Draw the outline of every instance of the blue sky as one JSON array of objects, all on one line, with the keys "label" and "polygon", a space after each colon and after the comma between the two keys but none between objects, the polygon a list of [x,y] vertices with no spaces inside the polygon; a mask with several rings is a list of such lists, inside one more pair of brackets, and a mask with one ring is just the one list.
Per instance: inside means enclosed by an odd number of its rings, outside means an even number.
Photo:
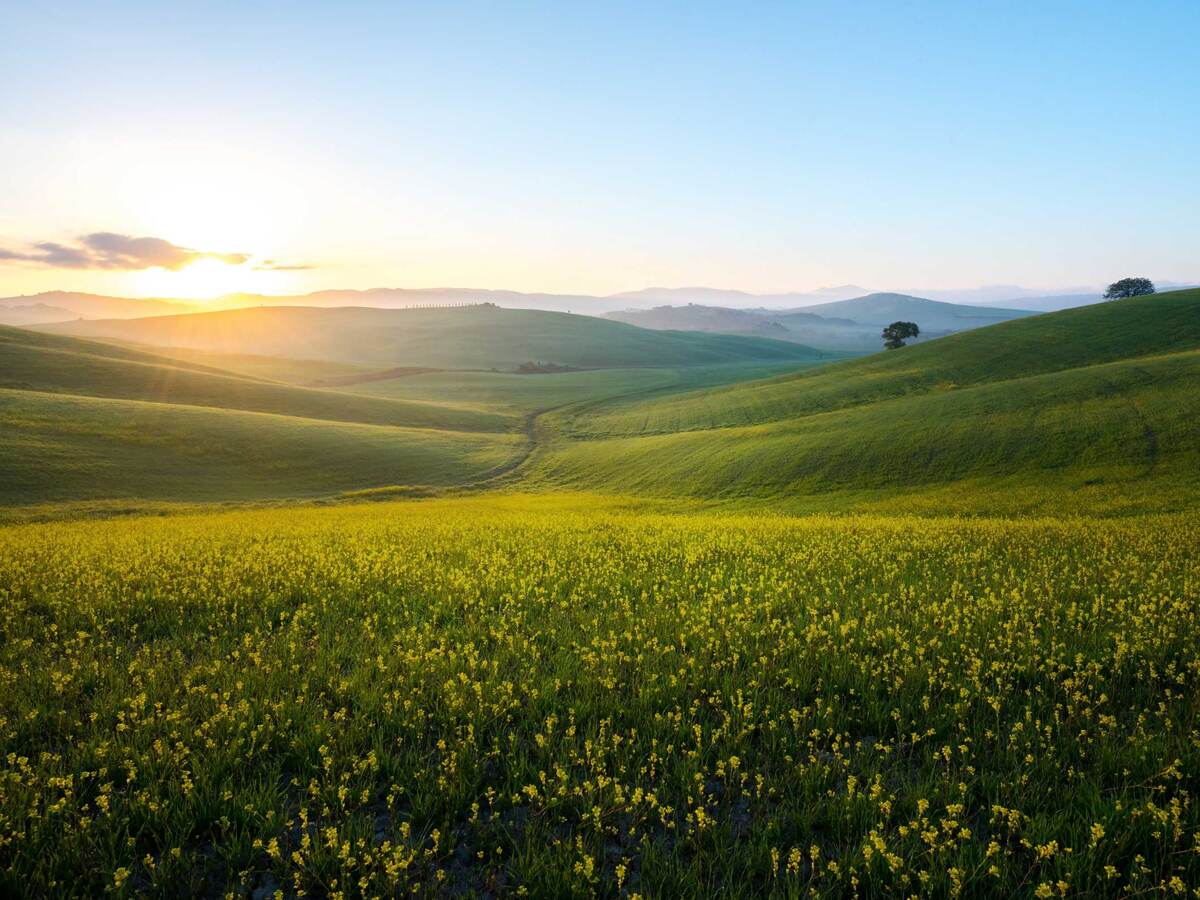
[{"label": "blue sky", "polygon": [[[973,286],[1001,282],[1050,287],[1097,284],[1131,273],[1182,281],[1200,278],[1200,54],[1200,3],[626,4],[25,4],[5,9],[6,51],[0,55],[0,245],[13,257],[0,265],[0,294],[64,287],[122,293],[163,293],[245,288],[278,292],[332,287],[455,285],[590,293],[692,283],[770,292],[849,282],[880,288]],[[246,254],[253,260],[237,267],[204,257],[203,273],[99,266],[56,267],[28,248],[40,241],[68,245],[93,232],[155,237],[201,253]]]}]

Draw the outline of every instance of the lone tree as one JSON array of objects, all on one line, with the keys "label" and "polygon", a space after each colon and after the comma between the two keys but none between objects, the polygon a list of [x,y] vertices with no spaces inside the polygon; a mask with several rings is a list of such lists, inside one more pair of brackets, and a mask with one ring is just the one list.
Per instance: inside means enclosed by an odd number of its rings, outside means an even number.
[{"label": "lone tree", "polygon": [[882,334],[885,348],[890,350],[905,346],[905,340],[919,336],[919,329],[916,323],[903,321],[896,321],[883,329]]},{"label": "lone tree", "polygon": [[1145,295],[1154,294],[1156,289],[1152,281],[1146,278],[1133,277],[1121,279],[1109,285],[1103,296],[1107,300],[1112,300]]}]

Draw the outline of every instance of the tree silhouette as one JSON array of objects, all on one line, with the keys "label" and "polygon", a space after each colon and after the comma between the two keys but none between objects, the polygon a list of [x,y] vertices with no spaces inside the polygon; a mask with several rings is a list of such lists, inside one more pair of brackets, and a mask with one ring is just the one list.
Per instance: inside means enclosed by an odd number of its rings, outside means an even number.
[{"label": "tree silhouette", "polygon": [[890,350],[905,346],[905,340],[919,336],[919,328],[915,322],[897,321],[883,329],[882,334],[885,348]]},{"label": "tree silhouette", "polygon": [[1153,282],[1147,278],[1131,277],[1119,280],[1109,285],[1103,296],[1107,300],[1119,299],[1152,294],[1156,292]]}]

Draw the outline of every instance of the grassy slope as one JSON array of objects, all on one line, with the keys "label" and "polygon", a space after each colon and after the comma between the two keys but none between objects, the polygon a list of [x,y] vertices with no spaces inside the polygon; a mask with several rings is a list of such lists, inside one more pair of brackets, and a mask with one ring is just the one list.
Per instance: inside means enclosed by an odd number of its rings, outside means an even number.
[{"label": "grassy slope", "polygon": [[800,311],[828,317],[849,319],[860,323],[881,327],[897,320],[915,321],[924,330],[937,331],[968,329],[1030,315],[1028,311],[1015,309],[975,306],[938,301],[896,293],[875,293],[861,297],[804,307]]},{"label": "grassy slope", "polygon": [[0,328],[0,386],[17,389],[243,410],[365,424],[448,429],[459,431],[512,431],[520,424],[512,417],[488,411],[421,402],[351,396],[333,392],[278,384],[234,375],[191,362],[171,360],[126,348],[15,329]]},{"label": "grassy slope", "polygon": [[180,316],[70,323],[41,327],[51,332],[233,353],[254,353],[333,361],[374,367],[417,366],[511,370],[529,359],[583,368],[678,365],[705,365],[756,360],[799,360],[819,358],[820,353],[794,343],[739,336],[650,331],[594,317],[528,310],[469,307],[445,309],[291,308],[253,308]]},{"label": "grassy slope", "polygon": [[180,361],[214,367],[227,373],[303,386],[313,386],[316,382],[326,379],[369,374],[374,369],[345,363],[253,354],[225,353],[184,348],[156,347],[132,344],[128,346],[168,358],[176,362]]},{"label": "grassy slope", "polygon": [[764,423],[922,393],[959,389],[973,385],[1137,357],[1200,347],[1200,291],[1192,290],[1074,309],[1013,321],[866,358],[837,363],[766,382],[744,384],[635,405],[618,402],[570,425],[575,431],[593,435],[632,435]]},{"label": "grassy slope", "polygon": [[982,484],[1010,478],[1015,490],[1032,486],[1093,492],[1098,483],[1122,482],[1122,492],[1150,490],[1157,506],[1182,506],[1197,500],[1196,465],[1200,457],[1200,402],[1194,389],[1200,378],[1200,322],[1200,290],[1074,310],[1013,322],[892,353],[778,379],[645,402],[614,403],[599,412],[564,417],[559,425],[579,440],[560,442],[539,460],[536,477],[543,483],[655,494],[785,499],[799,494],[839,490],[888,492],[967,479]]},{"label": "grassy slope", "polygon": [[357,384],[352,390],[374,391],[377,395],[302,388],[233,375],[195,362],[170,360],[132,348],[14,329],[0,329],[0,455],[6,462],[0,485],[0,505],[7,507],[104,500],[187,501],[304,498],[399,485],[445,487],[477,481],[521,458],[529,438],[521,433],[523,417],[535,410],[622,393],[663,392],[765,375],[802,362],[665,369],[629,369],[532,376],[485,373],[451,373],[426,384],[415,398],[382,396],[412,379]]},{"label": "grassy slope", "polygon": [[356,384],[344,389],[355,393],[470,406],[516,414],[527,414],[538,410],[618,396],[643,397],[772,376],[815,364],[806,360],[782,363],[755,363],[694,367],[614,369],[540,375],[482,372],[435,372]]},{"label": "grassy slope", "polygon": [[0,455],[5,461],[0,483],[0,505],[30,505],[48,502],[127,498],[183,500],[265,499],[324,496],[343,491],[390,485],[450,485],[478,479],[519,454],[523,438],[514,434],[497,435],[350,424],[248,412],[0,389]]}]

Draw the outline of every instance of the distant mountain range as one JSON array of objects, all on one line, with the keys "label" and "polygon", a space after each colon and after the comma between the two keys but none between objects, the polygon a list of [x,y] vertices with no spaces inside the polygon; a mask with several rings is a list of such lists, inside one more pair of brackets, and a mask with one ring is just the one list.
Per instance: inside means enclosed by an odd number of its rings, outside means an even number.
[{"label": "distant mountain range", "polygon": [[142,299],[115,297],[76,292],[52,291],[34,295],[0,298],[0,325],[23,325],[42,324],[80,319],[137,318],[154,315],[165,315],[194,312],[208,307],[204,305],[169,299],[146,298]]},{"label": "distant mountain range", "polygon": [[823,303],[791,310],[753,309],[734,309],[696,304],[657,307],[649,310],[627,310],[609,313],[608,317],[644,328],[754,335],[789,340],[819,349],[847,352],[872,352],[881,348],[881,327],[898,320],[917,322],[921,330],[921,341],[1033,314],[1026,310],[962,305],[891,293],[876,293],[856,298]]},{"label": "distant mountain range", "polygon": [[[605,296],[539,293],[449,287],[420,289],[378,288],[363,290],[326,290],[300,295],[280,296],[238,293],[202,302],[165,298],[137,299],[64,291],[0,298],[0,324],[31,325],[85,319],[119,319],[262,306],[342,307],[351,306],[395,308],[489,302],[501,307],[578,313],[599,316],[625,310],[647,310],[662,306],[684,307],[690,304],[732,310],[808,311],[836,317],[841,314],[824,308],[829,304],[871,296],[906,296],[973,307],[1014,311],[1051,311],[1099,302],[1102,290],[1081,288],[1068,293],[1049,294],[1013,285],[955,290],[907,290],[888,294],[849,284],[811,291],[760,294],[699,286],[675,288],[656,287]],[[1179,289],[1190,285],[1160,281],[1160,289]]]}]

